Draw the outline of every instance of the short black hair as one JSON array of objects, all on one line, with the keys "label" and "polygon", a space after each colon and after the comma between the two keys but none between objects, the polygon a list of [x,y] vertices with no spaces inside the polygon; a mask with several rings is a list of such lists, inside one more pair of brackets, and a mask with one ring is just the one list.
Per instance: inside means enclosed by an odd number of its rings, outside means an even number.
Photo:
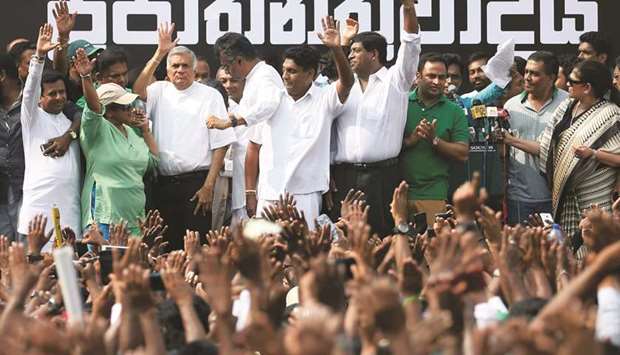
[{"label": "short black hair", "polygon": [[219,350],[217,346],[207,340],[197,340],[186,344],[177,351],[175,355],[215,355],[219,354]]},{"label": "short black hair", "polygon": [[619,68],[620,68],[620,56],[618,56],[615,60],[615,66]]},{"label": "short black hair", "polygon": [[579,38],[580,43],[589,43],[594,49],[598,54],[607,54],[609,60],[611,56],[612,52],[612,43],[607,35],[597,31],[584,32]]},{"label": "short black hair", "polygon": [[445,62],[447,67],[451,66],[452,65],[457,65],[460,69],[462,75],[466,74],[466,69],[464,64],[460,55],[455,53],[444,53],[442,56]]},{"label": "short black hair", "polygon": [[12,56],[11,55],[2,53],[1,55],[0,53],[0,72],[2,72],[8,77],[16,80],[19,78],[18,73],[17,66]]},{"label": "short black hair", "polygon": [[478,51],[471,54],[469,58],[468,57],[467,68],[473,62],[481,60],[485,60],[488,61],[491,57],[491,55],[487,52]]},{"label": "short black hair", "polygon": [[515,56],[514,58],[514,62],[515,70],[523,76],[525,75],[525,69],[527,62],[524,58],[519,56]]},{"label": "short black hair", "polygon": [[418,71],[421,72],[427,62],[438,63],[443,63],[446,67],[446,71],[448,66],[448,65],[446,61],[442,55],[438,53],[434,52],[428,52],[430,53],[423,54],[420,58],[418,67]]},{"label": "short black hair", "polygon": [[299,46],[296,46],[286,49],[283,55],[284,59],[290,59],[294,61],[296,65],[301,66],[304,71],[314,70],[315,74],[318,73],[318,69],[321,56],[318,50],[314,48],[307,45],[303,45]]},{"label": "short black hair", "polygon": [[257,58],[257,53],[255,48],[249,40],[244,36],[238,33],[228,32],[216,40],[214,50],[217,55],[222,54],[230,58],[239,57],[251,60]]},{"label": "short black hair", "polygon": [[65,85],[65,89],[67,87],[66,84],[65,78],[60,72],[53,70],[44,70],[42,74],[41,85],[41,95],[43,94],[44,90],[44,84],[48,84],[55,83],[58,81],[62,81]]},{"label": "short black hair", "polygon": [[225,104],[226,108],[228,108],[229,104],[228,99],[228,95],[223,85],[220,81],[215,79],[210,78],[201,83],[215,89],[221,94]]},{"label": "short black hair", "polygon": [[562,68],[565,75],[568,76],[573,69],[575,65],[578,61],[578,57],[576,55],[572,54],[563,54],[558,56],[559,63]]},{"label": "short black hair", "polygon": [[20,63],[22,54],[27,50],[34,50],[36,49],[35,44],[29,41],[24,41],[26,42],[20,42],[15,44],[7,54],[11,55],[15,63],[18,64]]},{"label": "short black hair", "polygon": [[558,58],[554,53],[547,51],[538,51],[533,53],[528,57],[528,61],[541,62],[544,64],[544,70],[547,75],[553,75],[557,76],[559,71],[559,66],[560,66]]},{"label": "short black hair", "polygon": [[377,50],[379,55],[379,60],[380,64],[385,65],[387,62],[387,42],[386,38],[382,35],[378,33],[370,31],[365,31],[367,32],[362,32],[353,37],[351,44],[358,42],[360,42],[365,50],[371,52],[369,51]]},{"label": "short black hair", "polygon": [[[167,299],[157,305],[157,316],[161,326],[163,339],[167,350],[172,350],[182,348],[185,343],[185,333],[182,320],[179,309],[175,302],[171,299]],[[210,306],[198,296],[194,295],[193,298],[193,305],[199,318],[205,329],[207,332],[209,328],[208,321],[208,316],[211,311]]]},{"label": "short black hair", "polygon": [[596,61],[589,60],[579,62],[575,65],[575,69],[579,72],[579,79],[584,82],[589,83],[592,87],[595,98],[602,98],[612,88],[612,79],[610,70],[606,65]]},{"label": "short black hair", "polygon": [[108,70],[112,66],[119,63],[124,63],[128,65],[128,59],[126,53],[122,49],[118,48],[105,48],[97,57],[96,63],[97,65],[97,72],[101,73]]},{"label": "short black hair", "polygon": [[203,61],[208,62],[208,61],[206,57],[201,55],[197,55],[196,58],[197,63],[199,61]]}]

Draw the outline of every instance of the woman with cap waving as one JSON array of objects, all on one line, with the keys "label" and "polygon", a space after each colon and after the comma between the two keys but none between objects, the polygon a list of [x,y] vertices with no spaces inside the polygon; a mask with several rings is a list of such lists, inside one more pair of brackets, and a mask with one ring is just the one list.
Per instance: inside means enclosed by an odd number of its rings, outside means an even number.
[{"label": "woman with cap waving", "polygon": [[[86,173],[81,200],[82,223],[85,227],[92,223],[97,223],[105,238],[109,239],[109,224],[127,221],[129,231],[134,235],[139,235],[138,218],[144,218],[145,197],[143,177],[147,170],[156,167],[158,160],[158,149],[149,128],[148,120],[142,110],[134,109],[132,105],[138,96],[113,83],[103,84],[96,90],[90,75],[94,65],[94,60],[89,60],[84,50],[77,50],[75,66],[80,74],[87,104],[83,113],[80,138],[80,143],[86,159]],[[132,127],[140,127],[141,137]]]}]

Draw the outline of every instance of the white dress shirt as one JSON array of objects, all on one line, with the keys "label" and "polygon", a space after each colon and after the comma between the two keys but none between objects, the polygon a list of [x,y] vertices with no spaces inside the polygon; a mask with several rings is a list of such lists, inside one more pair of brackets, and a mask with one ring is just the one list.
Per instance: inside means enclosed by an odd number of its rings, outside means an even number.
[{"label": "white dress shirt", "polygon": [[[31,59],[28,77],[25,84],[21,109],[22,136],[25,156],[25,175],[23,189],[23,201],[19,217],[18,232],[22,234],[28,234],[28,223],[38,214],[42,214],[48,218],[46,233],[53,228],[51,211],[54,206],[59,208],[61,225],[71,227],[77,236],[81,235],[80,210],[80,153],[78,141],[72,141],[68,150],[62,157],[55,158],[43,156],[40,146],[52,138],[60,136],[70,128],[71,122],[63,113],[55,114],[48,113],[38,106],[41,95],[41,80],[44,64]],[[44,250],[51,249],[52,238]]]},{"label": "white dress shirt", "polygon": [[344,111],[335,122],[337,133],[335,140],[336,144],[335,163],[370,163],[397,157],[401,149],[407,114],[408,100],[408,94],[414,81],[417,70],[421,48],[419,35],[412,33],[402,33],[401,42],[396,62],[390,69],[384,67],[370,76],[366,89],[363,93],[357,77],[346,102]]},{"label": "white dress shirt", "polygon": [[253,142],[262,141],[259,159],[259,168],[258,197],[262,200],[277,200],[280,194],[287,192],[297,195],[328,191],[329,185],[330,141],[330,132],[333,119],[343,111],[344,105],[340,102],[335,85],[322,87],[312,85],[306,94],[295,102],[288,94],[284,96],[281,105],[271,119],[264,122],[262,129],[253,131],[259,133],[260,137],[250,137]]},{"label": "white dress shirt", "polygon": [[206,121],[209,116],[226,117],[226,109],[222,96],[217,90],[202,84],[195,82],[188,88],[184,90],[178,90],[172,83],[165,81],[158,81],[147,87],[147,114],[153,123],[153,133],[159,149],[160,155],[159,170],[162,175],[169,176],[209,169],[213,155],[211,151],[228,145],[236,140],[233,129],[219,130],[207,128]]},{"label": "white dress shirt", "polygon": [[[232,184],[231,209],[236,210],[244,207],[246,203],[245,196],[245,159],[248,142],[248,127],[241,125],[234,128],[237,140],[231,145],[231,154],[233,171],[232,172]],[[239,108],[239,105],[231,99],[229,99],[229,112],[235,114],[236,114]]]},{"label": "white dress shirt", "polygon": [[278,109],[283,96],[287,94],[281,78],[277,71],[271,66],[262,61],[257,63],[246,77],[244,87],[243,96],[239,104],[238,115],[246,121],[248,127],[270,119]]}]

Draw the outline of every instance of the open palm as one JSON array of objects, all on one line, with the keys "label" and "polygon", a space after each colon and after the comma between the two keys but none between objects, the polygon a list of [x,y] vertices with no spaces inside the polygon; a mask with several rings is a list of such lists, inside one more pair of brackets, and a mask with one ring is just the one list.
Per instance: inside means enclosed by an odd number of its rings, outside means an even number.
[{"label": "open palm", "polygon": [[77,50],[74,65],[79,74],[83,76],[91,74],[94,68],[95,64],[95,59],[90,60],[86,54],[85,49],[81,48]]},{"label": "open palm", "polygon": [[57,44],[53,44],[51,40],[53,33],[53,29],[51,25],[46,23],[40,27],[39,34],[37,41],[37,45],[36,47],[38,55],[43,55],[47,54],[51,50],[57,47]]},{"label": "open palm", "polygon": [[68,35],[74,28],[77,15],[77,12],[72,13],[74,14],[69,13],[69,10],[67,1],[61,1],[56,3],[53,12],[54,17],[56,22],[56,26],[59,32],[59,35]]},{"label": "open palm", "polygon": [[328,47],[335,47],[340,45],[340,35],[339,22],[334,20],[333,16],[326,16],[321,20],[323,32],[318,34],[319,39]]}]

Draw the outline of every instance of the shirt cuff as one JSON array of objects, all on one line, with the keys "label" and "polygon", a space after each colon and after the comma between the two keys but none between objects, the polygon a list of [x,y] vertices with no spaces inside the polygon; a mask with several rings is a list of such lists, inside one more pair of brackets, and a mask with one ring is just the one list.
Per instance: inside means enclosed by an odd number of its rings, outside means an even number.
[{"label": "shirt cuff", "polygon": [[401,42],[415,42],[419,43],[421,41],[421,37],[419,33],[420,30],[418,25],[418,33],[409,33],[405,31],[401,31],[401,38],[400,36]]}]

